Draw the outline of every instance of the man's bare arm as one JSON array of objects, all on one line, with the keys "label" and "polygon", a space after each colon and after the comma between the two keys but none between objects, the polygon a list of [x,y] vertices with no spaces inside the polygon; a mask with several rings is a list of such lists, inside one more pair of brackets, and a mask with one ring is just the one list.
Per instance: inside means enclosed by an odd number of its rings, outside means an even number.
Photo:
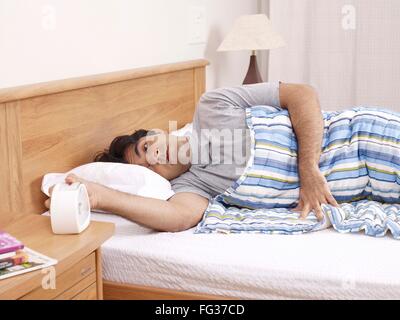
[{"label": "man's bare arm", "polygon": [[303,169],[303,171],[308,169],[318,167],[321,152],[321,148],[323,136],[323,129],[324,125],[320,106],[317,95],[314,89],[307,85],[285,84],[280,84],[280,94],[281,106],[288,109],[292,124],[298,140],[299,148],[298,153],[300,170]]},{"label": "man's bare arm", "polygon": [[[173,232],[183,231],[195,226],[199,223],[208,205],[208,199],[193,193],[180,193],[173,196],[168,201],[149,198],[129,194],[108,188],[102,185],[87,181],[72,174],[66,178],[66,183],[71,184],[77,182],[83,183],[86,187],[90,198],[91,209],[96,209],[111,212],[139,224],[158,231]],[[45,205],[49,208],[51,199],[47,199]]]},{"label": "man's bare arm", "polygon": [[300,182],[301,186],[300,195],[300,201],[297,209],[302,211],[302,217],[305,218],[311,210],[314,210],[318,218],[322,218],[321,204],[328,203],[337,206],[337,202],[332,196],[325,178],[319,170],[319,162],[320,158],[324,124],[318,97],[317,93],[312,87],[307,85],[287,84],[280,84],[280,98],[281,106],[288,109],[292,123],[298,142],[298,159]]},{"label": "man's bare arm", "polygon": [[208,200],[194,193],[180,193],[175,195],[167,201],[137,196],[119,192],[114,190],[108,189],[103,195],[99,205],[99,209],[109,212],[115,213],[127,219],[147,227],[158,231],[175,232],[183,231],[191,228],[199,223],[208,205]]}]

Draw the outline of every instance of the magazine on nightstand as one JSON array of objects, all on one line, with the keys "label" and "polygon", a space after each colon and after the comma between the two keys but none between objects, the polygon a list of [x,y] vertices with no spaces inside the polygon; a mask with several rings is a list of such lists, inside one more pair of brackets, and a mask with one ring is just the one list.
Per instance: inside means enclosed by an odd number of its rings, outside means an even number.
[{"label": "magazine on nightstand", "polygon": [[[29,248],[25,247],[16,254],[16,258],[13,257],[9,258],[10,263],[11,267],[0,268],[0,280],[15,276],[21,274],[49,267],[57,264],[57,260],[51,258],[37,252]],[[24,259],[16,264],[12,259]]]}]

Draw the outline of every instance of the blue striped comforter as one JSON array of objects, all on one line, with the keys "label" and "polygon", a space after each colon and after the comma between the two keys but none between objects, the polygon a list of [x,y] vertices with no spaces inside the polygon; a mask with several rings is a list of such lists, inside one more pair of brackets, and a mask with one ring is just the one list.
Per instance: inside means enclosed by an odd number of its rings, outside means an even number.
[{"label": "blue striped comforter", "polygon": [[236,233],[296,234],[320,230],[332,226],[339,232],[358,232],[362,231],[371,236],[383,236],[390,230],[395,239],[400,239],[400,179],[400,115],[386,110],[360,107],[345,111],[324,113],[324,133],[321,158],[319,164],[321,172],[325,175],[333,195],[340,204],[339,209],[325,204],[322,208],[325,214],[324,220],[319,222],[313,213],[305,220],[298,219],[300,214],[290,210],[298,204],[300,184],[297,163],[297,141],[287,111],[267,106],[258,106],[247,109],[247,124],[251,132],[252,140],[252,153],[245,172],[228,190],[211,201],[202,220],[196,229],[196,233],[211,233],[215,232]]}]

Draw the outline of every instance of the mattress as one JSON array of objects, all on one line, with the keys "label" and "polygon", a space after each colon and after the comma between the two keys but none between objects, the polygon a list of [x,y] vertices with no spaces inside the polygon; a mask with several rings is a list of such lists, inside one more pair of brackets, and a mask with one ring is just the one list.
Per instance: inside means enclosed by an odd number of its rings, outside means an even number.
[{"label": "mattress", "polygon": [[178,233],[161,233],[150,230],[115,215],[93,213],[92,220],[112,222],[116,225],[115,235],[102,245],[103,265],[103,276],[105,280],[121,283],[145,286],[247,299],[400,299],[400,243],[389,236],[382,238],[374,238],[358,234],[340,234],[331,229],[309,234],[287,236],[283,235],[221,234],[194,234],[194,229]]}]

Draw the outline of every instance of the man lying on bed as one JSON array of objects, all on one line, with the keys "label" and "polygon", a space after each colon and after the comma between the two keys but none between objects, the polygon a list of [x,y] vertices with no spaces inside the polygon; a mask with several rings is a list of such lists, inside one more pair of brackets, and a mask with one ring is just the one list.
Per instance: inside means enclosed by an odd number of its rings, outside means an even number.
[{"label": "man lying on bed", "polygon": [[[298,155],[299,175],[301,183],[299,205],[296,209],[302,212],[302,218],[306,218],[310,211],[314,210],[318,218],[322,218],[321,204],[337,205],[324,176],[319,169],[324,124],[317,94],[313,88],[307,85],[288,84],[275,82],[214,90],[203,95],[196,109],[193,124],[193,131],[200,137],[203,129],[228,129],[232,132],[237,130],[233,140],[223,139],[220,154],[212,151],[212,139],[206,143],[199,138],[195,144],[187,138],[178,138],[162,132],[140,130],[129,136],[116,137],[108,150],[97,157],[96,161],[129,163],[145,166],[171,181],[172,187],[176,194],[167,201],[141,197],[127,194],[107,188],[101,185],[85,181],[74,175],[67,176],[66,183],[81,182],[87,186],[92,208],[112,212],[140,224],[156,230],[175,232],[188,229],[198,224],[209,203],[210,199],[223,192],[236,181],[244,170],[249,154],[249,132],[246,125],[246,108],[259,105],[275,106],[288,110],[299,145]],[[231,163],[222,160],[218,163],[214,160],[225,159],[224,151],[236,149],[244,150],[245,159],[232,159]],[[48,199],[45,206],[49,206]]]}]

